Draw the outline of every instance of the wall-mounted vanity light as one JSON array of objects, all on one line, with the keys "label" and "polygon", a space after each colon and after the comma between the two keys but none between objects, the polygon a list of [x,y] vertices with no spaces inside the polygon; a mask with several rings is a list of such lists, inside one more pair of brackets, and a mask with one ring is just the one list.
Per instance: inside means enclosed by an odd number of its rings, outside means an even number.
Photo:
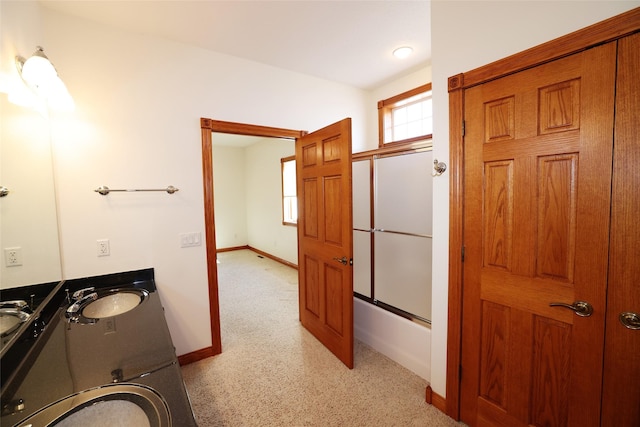
[{"label": "wall-mounted vanity light", "polygon": [[65,85],[59,76],[55,68],[45,54],[42,47],[38,46],[32,56],[27,59],[17,55],[15,59],[18,71],[25,85],[35,93],[40,99],[48,104],[52,109],[60,111],[69,111],[73,110],[75,106],[74,102]]}]

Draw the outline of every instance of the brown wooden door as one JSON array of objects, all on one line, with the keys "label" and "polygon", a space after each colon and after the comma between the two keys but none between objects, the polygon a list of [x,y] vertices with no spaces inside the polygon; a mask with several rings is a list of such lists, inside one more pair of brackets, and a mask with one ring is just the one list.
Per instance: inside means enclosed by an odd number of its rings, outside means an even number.
[{"label": "brown wooden door", "polygon": [[344,120],[302,137],[296,141],[297,186],[299,215],[298,226],[299,310],[302,324],[349,368],[353,368],[353,280],[351,262],[353,255],[352,230],[351,141],[351,119]]},{"label": "brown wooden door", "polygon": [[640,128],[640,33],[620,40],[618,51],[618,74],[617,78],[612,207],[611,216],[610,261],[603,389],[602,426],[640,426],[640,330],[628,329],[620,320],[620,313],[634,313],[640,316],[640,262],[638,258],[638,248],[640,244]]},{"label": "brown wooden door", "polygon": [[[464,239],[465,249],[461,365],[461,419],[472,426],[597,426],[600,421],[609,234],[613,123],[616,68],[616,43],[611,43],[465,90]],[[577,301],[588,302],[594,309],[590,317],[578,317],[571,309],[549,305],[555,303],[571,304]]]}]

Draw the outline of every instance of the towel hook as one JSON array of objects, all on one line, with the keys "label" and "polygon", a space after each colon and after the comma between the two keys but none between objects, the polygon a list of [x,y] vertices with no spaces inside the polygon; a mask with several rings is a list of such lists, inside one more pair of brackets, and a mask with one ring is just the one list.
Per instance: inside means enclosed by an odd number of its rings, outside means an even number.
[{"label": "towel hook", "polygon": [[434,172],[432,172],[432,177],[440,176],[446,171],[447,167],[447,166],[444,162],[440,162],[439,163],[437,159],[434,159],[434,167],[433,165]]}]

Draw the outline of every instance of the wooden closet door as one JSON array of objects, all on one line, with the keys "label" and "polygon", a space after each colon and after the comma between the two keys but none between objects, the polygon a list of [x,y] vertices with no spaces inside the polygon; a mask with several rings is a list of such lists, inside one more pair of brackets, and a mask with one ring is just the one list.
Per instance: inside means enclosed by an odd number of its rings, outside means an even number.
[{"label": "wooden closet door", "polygon": [[631,329],[623,325],[620,318],[621,313],[634,313],[640,317],[640,262],[638,258],[638,250],[640,243],[640,41],[640,33],[620,40],[618,51],[618,76],[617,80],[612,205],[609,276],[602,416],[602,426],[640,426],[640,318],[637,322],[638,329]]},{"label": "wooden closet door", "polygon": [[[600,419],[608,257],[616,58],[616,43],[611,43],[465,90],[464,239],[461,396],[461,419],[472,426],[598,426]],[[570,305],[580,301],[589,303],[594,310],[589,317],[578,316],[571,308],[549,305],[554,302]]]}]

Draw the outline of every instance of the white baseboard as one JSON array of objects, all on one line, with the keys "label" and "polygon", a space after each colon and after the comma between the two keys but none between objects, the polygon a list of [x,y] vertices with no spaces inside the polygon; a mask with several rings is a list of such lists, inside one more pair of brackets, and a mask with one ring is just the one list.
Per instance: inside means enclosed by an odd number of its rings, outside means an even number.
[{"label": "white baseboard", "polygon": [[396,315],[364,301],[354,297],[354,332],[355,338],[363,342],[426,380],[430,382],[431,348],[431,329]]}]

